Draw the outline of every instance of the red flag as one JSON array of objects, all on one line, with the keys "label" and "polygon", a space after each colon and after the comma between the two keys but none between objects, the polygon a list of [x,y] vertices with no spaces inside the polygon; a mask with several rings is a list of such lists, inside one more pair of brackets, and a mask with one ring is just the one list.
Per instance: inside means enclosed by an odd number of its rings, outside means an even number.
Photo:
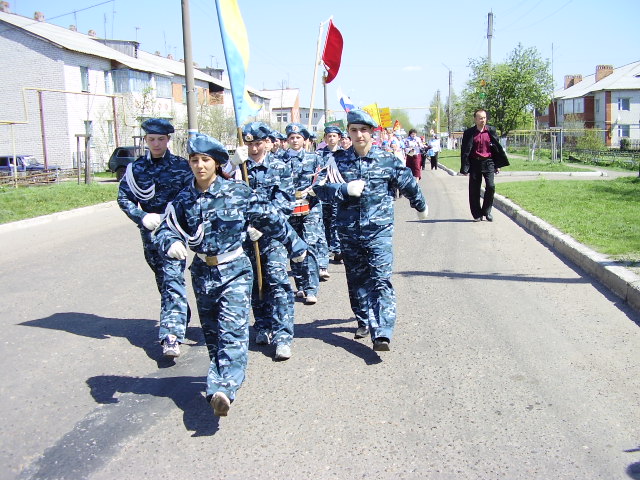
[{"label": "red flag", "polygon": [[339,70],[340,66],[343,47],[343,39],[340,31],[336,28],[330,19],[326,41],[322,57],[322,60],[327,70],[327,75],[325,81],[328,84],[335,78]]},{"label": "red flag", "polygon": [[399,120],[395,120],[393,127],[393,131],[399,130],[401,128],[401,124],[400,124]]}]

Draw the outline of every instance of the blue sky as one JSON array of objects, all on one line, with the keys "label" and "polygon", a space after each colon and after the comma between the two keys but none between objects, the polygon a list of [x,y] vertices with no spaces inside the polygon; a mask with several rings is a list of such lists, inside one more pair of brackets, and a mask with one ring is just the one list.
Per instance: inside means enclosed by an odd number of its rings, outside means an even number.
[{"label": "blue sky", "polygon": [[[452,2],[399,1],[395,2],[334,0],[315,2],[284,0],[238,0],[248,32],[251,54],[247,83],[256,89],[300,88],[302,106],[310,106],[320,23],[331,17],[345,39],[341,68],[335,80],[327,86],[328,109],[340,110],[336,92],[339,86],[359,107],[376,101],[380,107],[405,108],[415,123],[422,122],[429,104],[438,88],[444,103],[448,92],[448,70],[453,72],[453,88],[458,94],[464,87],[469,76],[468,59],[488,56],[487,17],[490,10],[494,15],[494,32],[492,42],[492,62],[501,62],[520,43],[526,47],[536,47],[543,58],[552,61],[556,86],[561,85],[565,74],[591,75],[598,64],[611,64],[616,67],[640,60],[637,22],[640,17],[640,0],[620,0],[611,3],[600,0],[499,0],[483,2],[463,0]],[[102,37],[138,40],[143,50],[183,58],[181,0],[60,0],[53,2],[42,0],[10,0],[11,12],[31,17],[36,10],[42,11],[47,21],[66,27],[74,23],[83,34],[92,28]],[[214,0],[190,0],[193,58],[201,66],[225,66]],[[323,108],[323,93],[319,68],[314,108]]]}]

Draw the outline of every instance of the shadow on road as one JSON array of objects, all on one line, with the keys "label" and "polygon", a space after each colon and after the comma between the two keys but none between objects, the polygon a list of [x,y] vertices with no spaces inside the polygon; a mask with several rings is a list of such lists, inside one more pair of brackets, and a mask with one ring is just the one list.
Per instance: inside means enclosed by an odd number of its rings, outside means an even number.
[{"label": "shadow on road", "polygon": [[438,272],[426,271],[406,271],[394,272],[395,274],[405,276],[425,276],[447,278],[456,278],[471,279],[490,280],[513,281],[552,283],[570,284],[591,283],[588,279],[582,278],[567,278],[563,277],[559,278],[530,276],[525,274],[519,275],[505,275],[493,273],[491,274],[480,274],[469,272],[456,272],[448,270]]},{"label": "shadow on road", "polygon": [[[310,323],[300,324],[296,324],[295,329],[295,338],[314,338],[333,346],[341,348],[354,355],[362,358],[367,365],[373,365],[383,362],[380,357],[372,348],[370,339],[355,340],[352,336],[356,328],[356,322],[354,318],[348,319],[328,319],[316,320]],[[340,334],[346,332],[350,335],[346,337]]]},{"label": "shadow on road", "polygon": [[[86,382],[90,389],[90,393],[97,403],[104,404],[120,403],[115,393],[132,393],[138,395],[150,395],[156,397],[165,397],[171,399],[179,409],[183,411],[183,422],[187,431],[193,431],[193,437],[214,435],[219,430],[219,418],[215,416],[203,393],[206,389],[206,377],[181,376],[160,378],[102,375],[89,378]],[[135,410],[146,411],[148,406],[138,398],[134,402],[142,405]],[[148,409],[157,412],[155,408]],[[127,408],[127,414],[132,414]]]},{"label": "shadow on road", "polygon": [[[174,362],[163,357],[157,338],[157,321],[145,319],[106,318],[91,314],[75,312],[57,313],[45,318],[23,322],[18,325],[65,331],[77,335],[98,339],[108,339],[112,337],[121,337],[127,339],[132,345],[144,350],[148,357],[156,362],[159,368],[165,368],[174,364]],[[186,337],[200,345],[205,344],[200,327],[187,327]]]}]

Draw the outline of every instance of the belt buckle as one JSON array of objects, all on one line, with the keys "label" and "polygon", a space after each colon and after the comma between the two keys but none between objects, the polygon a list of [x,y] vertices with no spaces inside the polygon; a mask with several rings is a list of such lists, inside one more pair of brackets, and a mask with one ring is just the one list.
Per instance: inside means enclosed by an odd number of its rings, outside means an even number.
[{"label": "belt buckle", "polygon": [[216,256],[205,256],[205,261],[208,266],[218,266],[219,262],[218,261],[218,257]]}]

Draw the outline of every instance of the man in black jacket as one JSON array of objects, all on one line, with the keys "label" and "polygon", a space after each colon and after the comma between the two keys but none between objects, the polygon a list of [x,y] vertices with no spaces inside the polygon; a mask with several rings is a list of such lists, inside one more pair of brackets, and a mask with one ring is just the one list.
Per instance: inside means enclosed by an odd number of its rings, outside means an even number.
[{"label": "man in black jacket", "polygon": [[[463,134],[461,152],[461,165],[460,174],[469,175],[469,204],[474,221],[481,221],[485,216],[488,221],[494,221],[491,212],[495,190],[494,174],[499,173],[501,167],[508,166],[509,162],[505,153],[497,137],[495,128],[486,124],[487,115],[485,110],[479,109],[474,112],[475,126],[465,130]],[[480,192],[483,176],[485,180],[485,192],[481,207],[480,203]]]}]

